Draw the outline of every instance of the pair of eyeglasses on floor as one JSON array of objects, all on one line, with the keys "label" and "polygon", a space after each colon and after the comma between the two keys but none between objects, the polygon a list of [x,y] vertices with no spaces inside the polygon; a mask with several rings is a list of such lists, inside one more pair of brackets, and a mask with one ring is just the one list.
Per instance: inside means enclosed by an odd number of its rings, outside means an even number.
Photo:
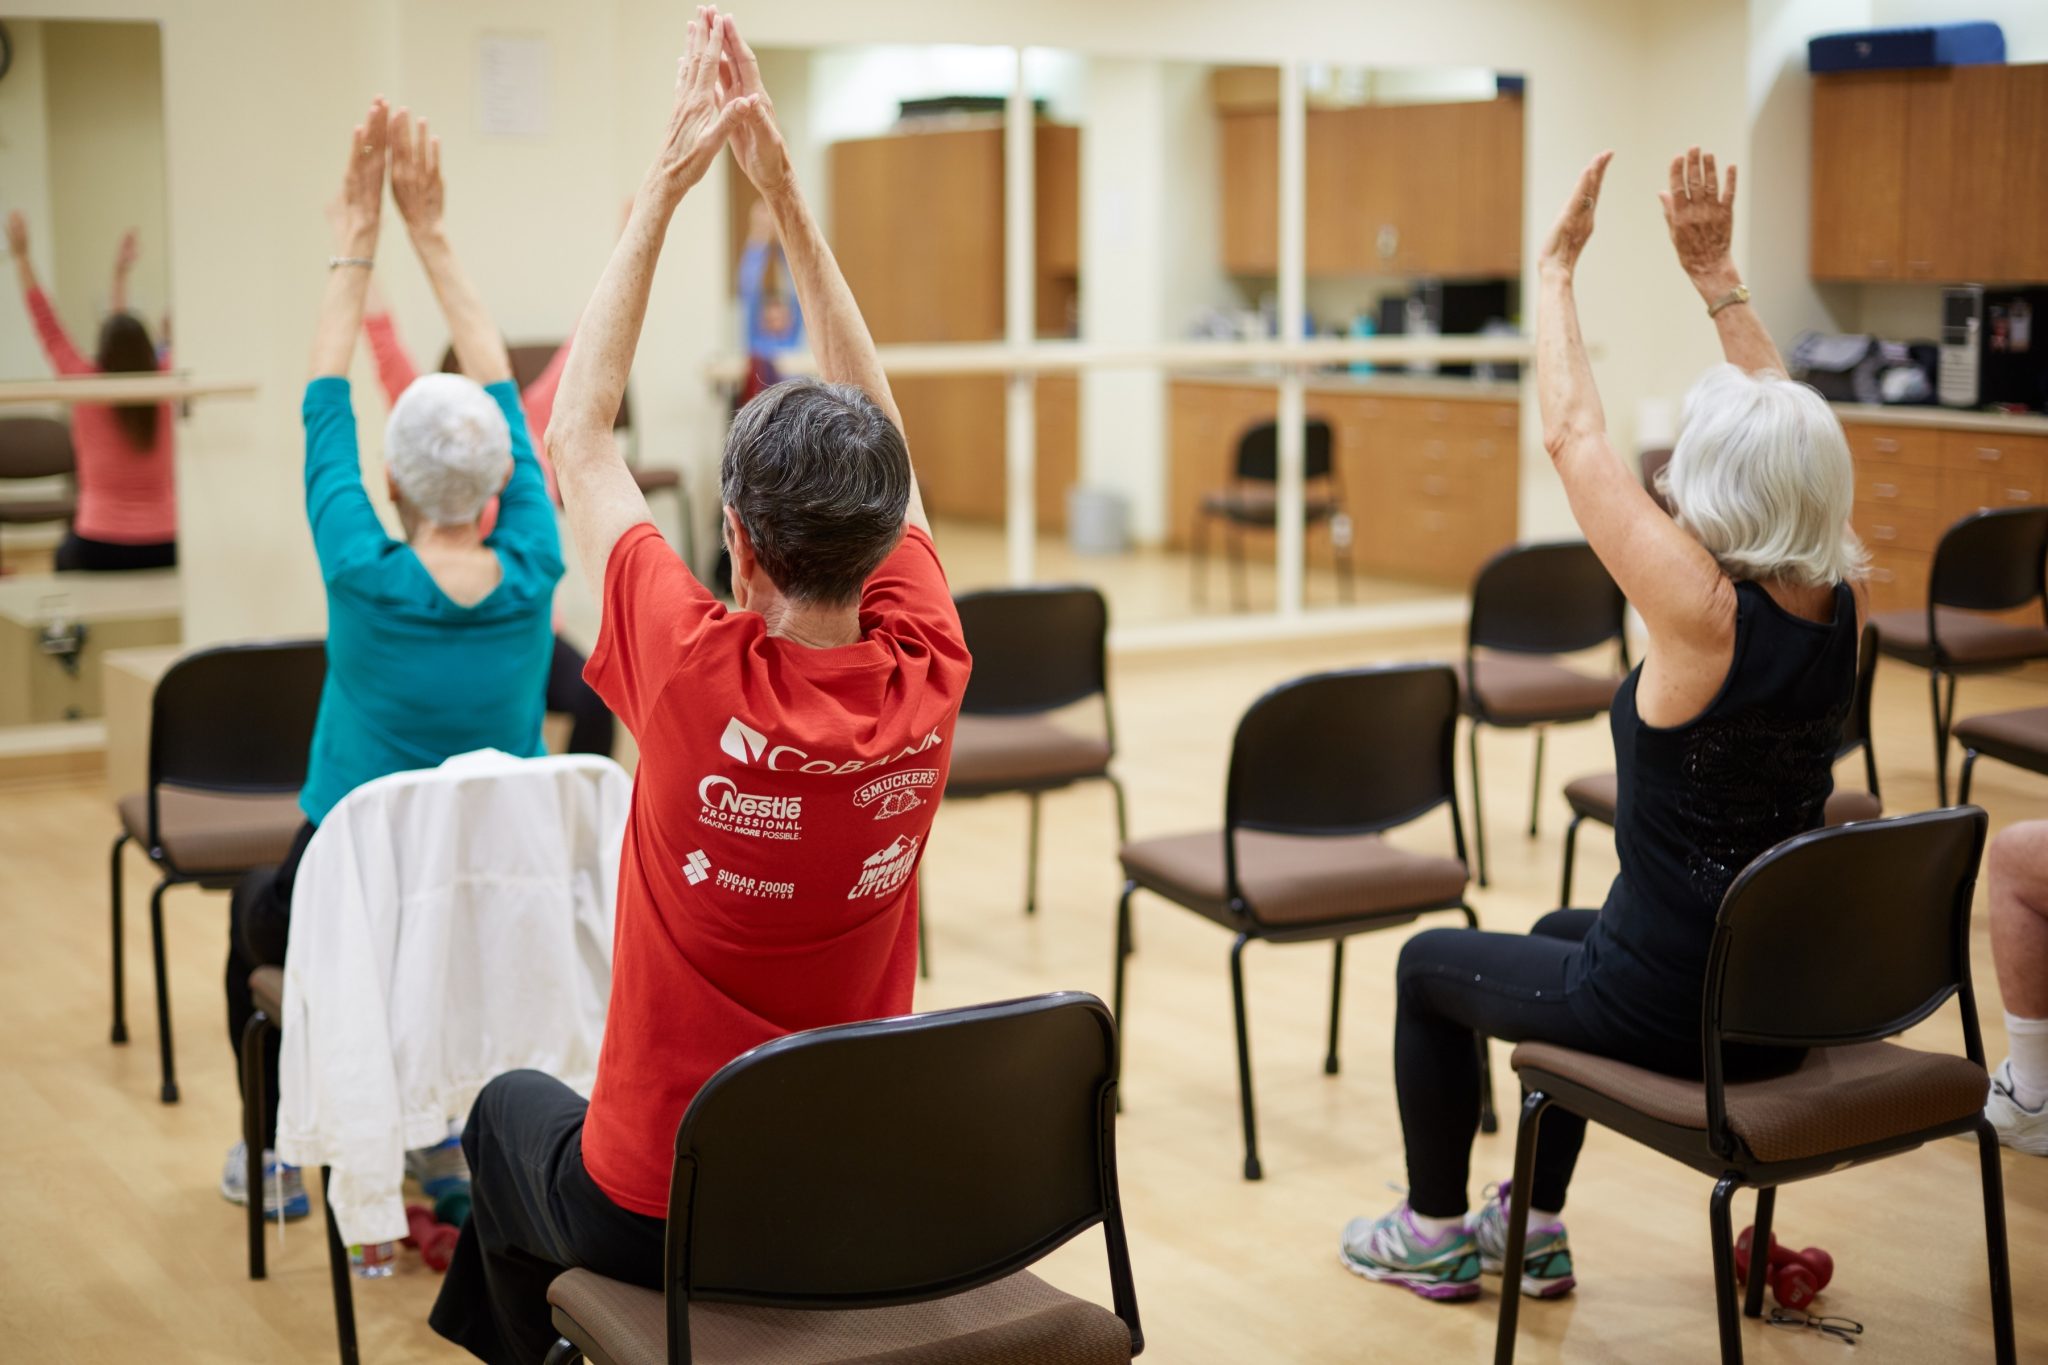
[{"label": "pair of eyeglasses on floor", "polygon": [[1772,1326],[1797,1330],[1811,1329],[1836,1338],[1846,1344],[1853,1346],[1857,1344],[1857,1339],[1865,1330],[1863,1324],[1846,1318],[1814,1315],[1774,1308],[1766,1322]]}]

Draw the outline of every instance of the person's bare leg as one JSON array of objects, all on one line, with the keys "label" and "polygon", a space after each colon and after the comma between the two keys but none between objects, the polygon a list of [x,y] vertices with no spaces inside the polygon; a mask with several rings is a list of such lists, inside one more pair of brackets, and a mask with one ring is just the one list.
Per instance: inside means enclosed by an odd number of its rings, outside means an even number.
[{"label": "person's bare leg", "polygon": [[1993,840],[1987,860],[1990,935],[2009,1039],[2009,1058],[1999,1070],[1987,1112],[2007,1145],[2048,1155],[2048,820],[2013,825]]}]

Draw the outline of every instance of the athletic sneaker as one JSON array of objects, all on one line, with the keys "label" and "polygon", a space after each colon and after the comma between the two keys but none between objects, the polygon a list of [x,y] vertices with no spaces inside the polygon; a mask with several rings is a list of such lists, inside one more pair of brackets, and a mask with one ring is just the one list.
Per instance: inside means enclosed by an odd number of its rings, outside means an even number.
[{"label": "athletic sneaker", "polygon": [[405,1155],[406,1174],[417,1182],[429,1199],[438,1200],[450,1193],[467,1192],[470,1185],[470,1174],[459,1138],[451,1136],[433,1147],[410,1150]]},{"label": "athletic sneaker", "polygon": [[2008,1057],[1994,1073],[1985,1112],[2003,1145],[2026,1154],[2048,1157],[2048,1102],[2033,1110],[2022,1107],[2014,1096],[2011,1063]]},{"label": "athletic sneaker", "polygon": [[[281,1217],[290,1220],[306,1217],[310,1212],[310,1202],[303,1184],[299,1167],[278,1164],[274,1152],[266,1149],[263,1155],[264,1187],[264,1219],[271,1220]],[[230,1202],[240,1205],[247,1204],[246,1177],[247,1165],[245,1142],[238,1141],[229,1151],[220,1182],[221,1193]]]},{"label": "athletic sneaker", "polygon": [[[1526,1230],[1520,1292],[1538,1299],[1556,1298],[1570,1292],[1576,1285],[1567,1234],[1562,1220],[1540,1225],[1532,1219]],[[1507,1249],[1510,1181],[1487,1187],[1481,1208],[1466,1217],[1466,1228],[1474,1237],[1480,1256],[1483,1274],[1503,1274]]]},{"label": "athletic sneaker", "polygon": [[1479,1297],[1480,1257],[1471,1232],[1455,1228],[1434,1239],[1418,1227],[1406,1202],[1380,1219],[1354,1218],[1345,1226],[1340,1243],[1340,1259],[1347,1269],[1365,1278],[1399,1284],[1425,1298],[1442,1301],[1462,1301]]}]

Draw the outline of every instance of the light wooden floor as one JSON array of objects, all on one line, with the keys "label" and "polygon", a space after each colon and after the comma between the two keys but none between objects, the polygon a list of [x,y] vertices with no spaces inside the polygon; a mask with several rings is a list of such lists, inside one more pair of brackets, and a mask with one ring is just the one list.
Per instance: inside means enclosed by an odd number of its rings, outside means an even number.
[{"label": "light wooden floor", "polygon": [[[170,896],[172,974],[184,1103],[159,1105],[140,860],[130,865],[131,1045],[106,1043],[105,853],[112,826],[104,792],[85,785],[0,791],[1,1085],[10,1120],[0,1127],[0,1314],[11,1359],[190,1362],[332,1361],[325,1254],[317,1220],[291,1225],[264,1284],[244,1279],[241,1218],[214,1189],[237,1116],[220,996],[224,898],[181,889]],[[1321,1073],[1328,948],[1255,947],[1247,958],[1266,1180],[1242,1181],[1224,933],[1158,902],[1141,902],[1128,1019],[1122,1178],[1149,1359],[1178,1362],[1479,1360],[1488,1357],[1496,1299],[1442,1306],[1348,1276],[1335,1260],[1337,1231],[1347,1216],[1389,1207],[1402,1172],[1389,1066],[1391,966],[1405,930],[1354,941],[1348,965],[1343,1075]],[[996,800],[947,808],[928,864],[935,977],[917,1003],[930,1008],[1070,986],[1107,994],[1116,875],[1108,793],[1083,789],[1048,801],[1043,908],[1034,920],[1021,915],[1022,803]],[[1832,1250],[1840,1272],[1823,1305],[1869,1325],[1855,1360],[1910,1363],[1991,1358],[1975,1148],[1955,1142],[1790,1189],[1779,1205],[1782,1236]],[[1525,1305],[1522,1360],[1706,1362],[1715,1359],[1704,1179],[1594,1129],[1568,1211],[1582,1288],[1562,1303]],[[1216,659],[1152,656],[1120,664],[1115,679],[1135,833],[1160,833],[1216,821],[1230,727],[1252,697],[1287,676],[1376,658],[1440,656],[1454,646],[1446,632],[1399,641],[1233,650]],[[1522,929],[1554,900],[1563,809],[1556,786],[1609,760],[1604,726],[1554,734],[1542,838],[1527,840],[1528,737],[1492,734],[1485,745],[1497,884],[1474,900],[1489,927]],[[2023,1359],[2048,1357],[2048,1161],[2008,1155],[2005,1166]],[[409,1253],[393,1281],[357,1287],[366,1362],[451,1359],[423,1322],[437,1280]],[[1926,802],[1932,790],[1922,679],[1886,664],[1877,689],[1883,773],[1894,810]],[[2048,814],[2048,781],[1990,765],[1978,787],[1996,822]],[[1106,1300],[1100,1238],[1089,1234],[1047,1260],[1043,1273],[1070,1290]],[[1835,1344],[1748,1323],[1745,1338],[1754,1361],[1837,1360]],[[1964,712],[2048,702],[2041,680],[1966,682]],[[1615,866],[1607,833],[1589,828],[1581,844],[1581,901],[1594,899]],[[1990,1055],[2003,1055],[1999,1008],[1980,925],[1975,950]],[[1507,1173],[1510,1137],[1479,1139],[1474,1186]],[[1953,1007],[1916,1035],[1925,1046],[1958,1045]],[[1431,821],[1412,837],[1436,846],[1444,826]]]}]

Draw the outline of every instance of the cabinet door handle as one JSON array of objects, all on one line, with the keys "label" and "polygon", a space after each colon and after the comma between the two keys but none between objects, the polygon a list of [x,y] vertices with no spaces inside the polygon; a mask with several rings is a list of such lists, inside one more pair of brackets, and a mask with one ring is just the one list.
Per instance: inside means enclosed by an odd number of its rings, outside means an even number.
[{"label": "cabinet door handle", "polygon": [[1881,567],[1872,567],[1869,572],[1870,577],[1874,582],[1889,583],[1896,581],[1896,575],[1892,570]]},{"label": "cabinet door handle", "polygon": [[1932,272],[1932,261],[1908,261],[1908,269],[1915,272],[1924,274]]},{"label": "cabinet door handle", "polygon": [[1869,268],[1875,270],[1890,269],[1890,263],[1888,259],[1874,259],[1869,262]]},{"label": "cabinet door handle", "polygon": [[1492,459],[1496,453],[1495,443],[1490,439],[1481,438],[1474,443],[1474,452],[1477,458],[1484,459]]},{"label": "cabinet door handle", "polygon": [[1446,454],[1445,442],[1433,439],[1424,443],[1423,450],[1426,458],[1432,461],[1440,461],[1444,459]]},{"label": "cabinet door handle", "polygon": [[1898,535],[1896,528],[1888,525],[1875,525],[1870,529],[1873,540],[1887,541],[1896,540]]},{"label": "cabinet door handle", "polygon": [[2021,488],[2007,488],[2005,491],[2008,502],[2022,504],[2031,503],[2033,499],[2030,490]]},{"label": "cabinet door handle", "polygon": [[1891,438],[1878,437],[1872,439],[1872,447],[1875,452],[1888,454],[1897,453],[1900,448],[1898,441]]},{"label": "cabinet door handle", "polygon": [[1439,476],[1429,476],[1423,482],[1423,489],[1426,494],[1432,496],[1442,496],[1447,490],[1447,481]]},{"label": "cabinet door handle", "polygon": [[2002,459],[2002,451],[1998,448],[1981,446],[1976,448],[1975,454],[1979,460],[1987,462],[1996,462]]},{"label": "cabinet door handle", "polygon": [[1872,496],[1881,499],[1892,499],[1899,497],[1899,490],[1897,485],[1892,483],[1877,483],[1872,486]]}]

